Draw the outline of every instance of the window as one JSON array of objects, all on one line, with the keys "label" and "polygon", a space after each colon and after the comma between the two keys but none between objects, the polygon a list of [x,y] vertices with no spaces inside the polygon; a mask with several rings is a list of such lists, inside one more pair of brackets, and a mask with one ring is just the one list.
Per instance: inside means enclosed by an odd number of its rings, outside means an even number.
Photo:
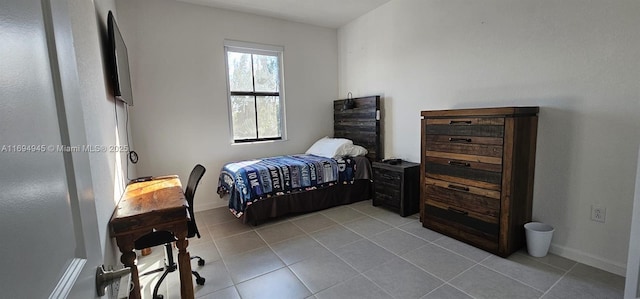
[{"label": "window", "polygon": [[231,122],[231,129],[234,143],[276,140],[284,139],[284,101],[282,67],[282,58],[283,48],[279,47],[231,41],[225,41],[225,51],[227,63],[227,72],[229,95],[229,110]]}]

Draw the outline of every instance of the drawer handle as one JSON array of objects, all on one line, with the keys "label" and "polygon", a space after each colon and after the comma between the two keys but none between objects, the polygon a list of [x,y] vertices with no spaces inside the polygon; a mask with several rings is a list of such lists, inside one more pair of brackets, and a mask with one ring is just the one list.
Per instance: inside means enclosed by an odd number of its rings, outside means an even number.
[{"label": "drawer handle", "polygon": [[468,215],[468,212],[466,211],[460,210],[452,207],[448,207],[448,210],[455,213],[463,215]]},{"label": "drawer handle", "polygon": [[449,184],[448,187],[452,189],[468,192],[469,190],[469,188],[467,187],[460,186]]},{"label": "drawer handle", "polygon": [[462,124],[470,125],[473,122],[469,120],[465,121],[459,121],[451,120],[450,123],[451,125]]},{"label": "drawer handle", "polygon": [[468,142],[468,143],[472,142],[472,139],[470,138],[448,138],[449,142]]},{"label": "drawer handle", "polygon": [[469,163],[454,161],[448,161],[448,164],[452,166],[465,167],[471,167],[471,164]]}]

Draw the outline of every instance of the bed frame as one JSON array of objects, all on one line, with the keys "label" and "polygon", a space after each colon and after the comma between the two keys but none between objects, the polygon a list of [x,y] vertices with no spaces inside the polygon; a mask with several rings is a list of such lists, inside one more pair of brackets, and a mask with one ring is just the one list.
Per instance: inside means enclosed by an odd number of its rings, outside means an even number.
[{"label": "bed frame", "polygon": [[[295,214],[311,212],[372,198],[372,186],[370,180],[357,180],[352,184],[339,184],[319,189],[297,192],[268,198],[257,201],[247,207],[242,217],[242,222],[257,225],[270,219],[279,217],[288,214]],[[383,154],[382,138],[380,121],[381,117],[380,106],[380,95],[359,98],[334,100],[334,137],[347,138],[353,140],[354,144],[365,147],[368,151],[367,157],[370,162],[382,160]],[[349,101],[352,107],[345,109],[345,101]]]}]

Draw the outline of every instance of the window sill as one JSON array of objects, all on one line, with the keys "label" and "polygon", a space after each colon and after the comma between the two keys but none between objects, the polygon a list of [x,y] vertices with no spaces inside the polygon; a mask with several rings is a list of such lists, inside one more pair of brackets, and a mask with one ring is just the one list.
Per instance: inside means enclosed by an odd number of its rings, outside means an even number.
[{"label": "window sill", "polygon": [[275,140],[256,141],[248,142],[233,142],[232,140],[231,145],[233,146],[237,146],[257,144],[276,143],[280,142],[284,142],[289,141],[285,138],[281,138],[283,139]]}]

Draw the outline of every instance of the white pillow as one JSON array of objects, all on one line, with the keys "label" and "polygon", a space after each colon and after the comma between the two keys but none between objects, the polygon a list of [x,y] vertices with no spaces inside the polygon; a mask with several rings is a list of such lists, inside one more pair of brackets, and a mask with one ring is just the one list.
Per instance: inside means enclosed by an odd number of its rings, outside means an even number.
[{"label": "white pillow", "polygon": [[324,137],[313,144],[306,152],[306,154],[311,154],[324,157],[331,158],[342,156],[344,155],[340,153],[345,152],[345,147],[353,146],[353,142],[351,140],[342,138],[334,138]]},{"label": "white pillow", "polygon": [[352,144],[344,147],[342,153],[341,151],[340,156],[349,156],[353,157],[360,156],[364,156],[368,153],[367,149],[361,146]]}]

